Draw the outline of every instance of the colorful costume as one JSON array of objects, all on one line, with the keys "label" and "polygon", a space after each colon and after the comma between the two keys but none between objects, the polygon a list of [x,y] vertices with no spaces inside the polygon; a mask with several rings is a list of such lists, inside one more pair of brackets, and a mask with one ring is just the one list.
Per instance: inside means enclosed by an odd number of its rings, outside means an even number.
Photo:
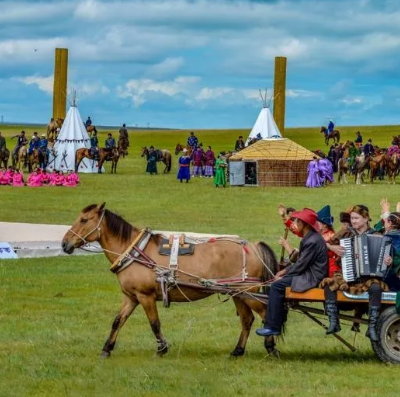
[{"label": "colorful costume", "polygon": [[202,176],[203,174],[203,161],[204,153],[202,149],[201,148],[197,148],[193,153],[193,176]]},{"label": "colorful costume", "polygon": [[177,179],[181,181],[186,179],[187,183],[190,179],[190,157],[185,155],[182,155],[179,159],[179,163],[180,167],[178,172]]},{"label": "colorful costume", "polygon": [[213,177],[214,173],[215,157],[214,152],[211,150],[207,150],[207,151],[205,154],[206,159],[205,164],[205,177]]},{"label": "colorful costume", "polygon": [[31,187],[38,187],[42,186],[42,177],[40,173],[36,171],[31,174],[30,174],[28,178],[27,185]]},{"label": "colorful costume", "polygon": [[315,187],[319,187],[323,184],[320,177],[320,173],[317,160],[312,160],[309,164],[307,169],[308,173],[308,177],[306,183],[306,187],[314,188]]},{"label": "colorful costume", "polygon": [[73,172],[70,173],[69,172],[65,178],[65,181],[63,185],[67,187],[75,187],[79,182],[79,178],[77,174]]},{"label": "colorful costume", "polygon": [[399,154],[400,152],[400,150],[398,146],[393,145],[389,147],[388,152],[387,152],[389,157],[392,157],[393,154]]},{"label": "colorful costume", "polygon": [[225,176],[226,163],[224,159],[222,158],[217,158],[216,162],[215,163],[215,170],[214,183],[217,188],[219,185],[226,186],[226,174]]},{"label": "colorful costume", "polygon": [[318,168],[320,172],[321,180],[322,184],[323,183],[328,180],[329,182],[333,183],[334,179],[333,178],[333,168],[332,163],[327,159],[323,158],[318,161]]},{"label": "colorful costume", "polygon": [[14,186],[19,187],[24,186],[24,180],[23,175],[21,171],[18,171],[14,173],[13,177],[13,181],[12,186]]},{"label": "colorful costume", "polygon": [[6,171],[4,171],[0,170],[0,185],[7,185],[8,183],[8,177],[6,175]]},{"label": "colorful costume", "polygon": [[55,185],[58,186],[63,186],[65,182],[65,178],[64,174],[60,171],[57,175],[55,179]]},{"label": "colorful costume", "polygon": [[147,163],[146,172],[150,173],[150,175],[157,174],[157,168],[156,164],[157,160],[157,154],[155,150],[154,149],[150,149],[147,155]]},{"label": "colorful costume", "polygon": [[55,172],[54,170],[49,176],[49,185],[52,186],[56,186],[57,174],[56,170]]}]

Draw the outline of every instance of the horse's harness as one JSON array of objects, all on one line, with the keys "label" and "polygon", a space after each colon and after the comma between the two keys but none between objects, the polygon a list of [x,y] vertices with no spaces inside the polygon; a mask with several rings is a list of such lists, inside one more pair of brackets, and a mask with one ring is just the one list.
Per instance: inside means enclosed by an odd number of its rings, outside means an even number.
[{"label": "horse's harness", "polygon": [[82,240],[84,246],[85,245],[89,243],[86,239],[86,238],[94,232],[97,231],[98,233],[98,237],[100,240],[101,234],[101,223],[103,219],[105,214],[105,210],[103,210],[98,223],[93,229],[84,236],[82,236],[72,230],[72,228],[71,228],[67,231],[70,232]]}]

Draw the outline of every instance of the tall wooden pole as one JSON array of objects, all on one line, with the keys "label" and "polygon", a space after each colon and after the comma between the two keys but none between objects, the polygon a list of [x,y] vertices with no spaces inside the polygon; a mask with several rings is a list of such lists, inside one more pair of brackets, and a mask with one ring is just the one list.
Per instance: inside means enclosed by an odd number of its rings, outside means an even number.
[{"label": "tall wooden pole", "polygon": [[286,75],[287,57],[275,57],[275,66],[274,89],[273,116],[279,130],[282,136],[284,136],[285,118],[285,102],[286,80]]},{"label": "tall wooden pole", "polygon": [[55,119],[60,118],[65,119],[66,113],[67,91],[67,82],[68,60],[68,49],[64,48],[56,48],[55,51],[54,83],[53,88],[53,118]]}]

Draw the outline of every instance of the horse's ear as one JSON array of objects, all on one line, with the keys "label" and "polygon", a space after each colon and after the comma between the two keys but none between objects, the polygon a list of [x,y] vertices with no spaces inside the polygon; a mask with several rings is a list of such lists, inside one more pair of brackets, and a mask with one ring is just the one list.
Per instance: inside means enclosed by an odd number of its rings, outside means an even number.
[{"label": "horse's ear", "polygon": [[104,210],[106,203],[107,202],[104,202],[99,206],[98,211],[98,212],[102,212]]}]

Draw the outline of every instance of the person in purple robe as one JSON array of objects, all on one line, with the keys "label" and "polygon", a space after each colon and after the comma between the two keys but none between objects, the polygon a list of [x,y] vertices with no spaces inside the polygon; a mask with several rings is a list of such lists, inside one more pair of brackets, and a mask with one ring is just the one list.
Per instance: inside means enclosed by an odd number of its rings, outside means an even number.
[{"label": "person in purple robe", "polygon": [[215,175],[214,174],[215,156],[213,151],[211,150],[211,146],[207,146],[207,150],[205,154],[205,177],[211,178]]},{"label": "person in purple robe", "polygon": [[324,158],[321,158],[323,159],[318,160],[318,168],[320,172],[321,182],[323,184],[325,184],[328,180],[331,184],[334,181],[333,176],[333,168],[332,164],[328,159]]},{"label": "person in purple robe", "polygon": [[185,148],[184,147],[182,156],[179,158],[178,162],[180,167],[178,172],[177,179],[182,183],[183,179],[184,180],[188,183],[190,179],[190,164],[191,160],[190,156],[187,155],[187,149]]},{"label": "person in purple robe", "polygon": [[198,176],[202,177],[203,175],[203,168],[204,152],[202,148],[201,147],[197,147],[195,151],[193,153],[193,176]]},{"label": "person in purple robe", "polygon": [[308,177],[306,183],[306,187],[312,187],[310,188],[319,187],[323,184],[320,177],[320,173],[318,165],[318,161],[317,157],[313,157],[313,160],[309,162],[308,169]]}]

